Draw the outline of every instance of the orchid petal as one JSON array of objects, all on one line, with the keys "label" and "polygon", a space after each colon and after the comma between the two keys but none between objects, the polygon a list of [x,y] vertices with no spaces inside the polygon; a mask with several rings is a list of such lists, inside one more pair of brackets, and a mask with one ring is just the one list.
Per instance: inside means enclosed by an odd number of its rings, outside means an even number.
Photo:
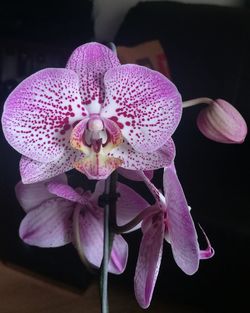
[{"label": "orchid petal", "polygon": [[126,140],[119,146],[111,151],[109,155],[116,158],[120,158],[123,162],[121,165],[121,167],[128,169],[141,171],[158,169],[164,167],[169,166],[172,162],[175,156],[175,146],[173,140],[170,138],[163,146],[156,151],[149,153],[142,153],[135,150],[132,147]]},{"label": "orchid petal", "polygon": [[137,65],[127,64],[111,69],[107,71],[104,78],[105,90],[105,100],[104,107],[101,112],[101,116],[108,118],[116,122],[121,129],[123,135],[135,150],[142,152],[152,152],[158,149],[170,138],[177,126],[180,120],[182,111],[182,104],[180,95],[174,84],[161,74],[148,68]]},{"label": "orchid petal", "polygon": [[[129,222],[133,219],[140,213],[144,210],[149,207],[148,202],[131,188],[124,184],[117,182],[117,192],[119,196],[116,203],[116,210],[117,226],[121,226]],[[102,180],[97,182],[95,190],[90,199],[91,203],[97,204],[100,196],[104,193],[105,189],[105,182],[106,181]],[[139,228],[141,223],[130,230],[133,231]]]},{"label": "orchid petal", "polygon": [[48,68],[40,71],[32,75],[19,84],[15,90],[10,94],[5,103],[2,119],[3,131],[8,142],[20,153],[34,160],[47,163],[57,160],[65,151],[65,147],[69,146],[69,137],[72,124],[88,114],[85,111],[78,108],[80,102],[79,83],[77,75],[72,71],[65,69],[58,69]]},{"label": "orchid petal", "polygon": [[[135,181],[142,181],[143,179],[140,174],[140,171],[134,170],[129,170],[121,167],[118,169],[118,173],[124,177],[130,180]],[[145,176],[150,180],[152,180],[154,173],[154,171],[152,170],[147,170],[149,171],[144,171]]]},{"label": "orchid petal", "polygon": [[[15,191],[17,199],[20,204],[26,213],[30,211],[32,209],[36,207],[46,200],[50,199],[54,197],[48,190],[47,187],[47,183],[51,181],[51,179],[45,181],[33,184],[24,184],[20,181],[15,187]],[[58,176],[53,178],[53,182],[67,183],[67,176],[64,174],[62,174]]]},{"label": "orchid petal", "polygon": [[65,149],[65,152],[58,160],[47,163],[38,162],[24,156],[23,155],[20,161],[20,172],[22,180],[24,184],[34,183],[45,180],[58,175],[62,173],[70,170],[73,168],[73,164],[84,156],[80,151],[75,151],[71,149]]},{"label": "orchid petal", "polygon": [[58,182],[52,181],[47,184],[48,191],[52,194],[53,194],[59,197],[69,200],[69,201],[79,203],[85,205],[86,203],[86,199],[81,195],[77,192],[70,186],[69,185]]},{"label": "orchid petal", "polygon": [[70,139],[70,143],[73,148],[79,150],[84,153],[84,154],[89,153],[90,149],[84,142],[84,133],[87,127],[87,124],[89,120],[89,118],[85,118],[76,125],[73,129],[71,133]]},{"label": "orchid petal", "polygon": [[71,219],[73,211],[72,203],[66,200],[58,198],[54,198],[48,200],[44,202],[38,207],[28,212],[28,213],[24,218],[21,223],[19,231],[19,234],[22,240],[28,244],[40,247],[59,247],[71,242],[72,228],[72,223]]},{"label": "orchid petal", "polygon": [[165,168],[164,173],[163,181],[166,200],[167,216],[167,225],[169,238],[171,245],[174,258],[177,264],[186,274],[191,275],[197,271],[199,264],[199,248],[197,240],[197,234],[195,228],[181,185],[175,172],[172,168]]},{"label": "orchid petal", "polygon": [[[120,196],[118,197],[117,204],[117,212],[116,210],[117,216],[117,226],[121,226],[129,222],[133,219],[140,213],[149,207],[149,203],[131,188],[121,183],[117,183],[117,192]],[[140,228],[140,224],[139,224],[132,229],[129,231],[133,231],[139,228]]]},{"label": "orchid petal", "polygon": [[[79,219],[80,236],[80,240],[84,254],[89,263],[99,268],[101,264],[103,256],[103,212],[99,207],[94,213],[88,210],[86,210],[80,214]],[[128,247],[126,241],[119,235],[115,235],[114,238],[111,254],[108,270],[115,274],[119,274],[123,272],[126,266],[128,253]]]},{"label": "orchid petal", "polygon": [[150,304],[152,298],[153,292],[159,271],[161,261],[163,244],[164,232],[164,226],[162,212],[160,212],[159,215],[152,215],[144,220],[142,224],[143,237],[140,245],[138,258],[136,268],[134,281],[135,295],[137,300],[139,304],[142,308],[147,308]]},{"label": "orchid petal", "polygon": [[85,44],[75,49],[68,61],[66,68],[70,69],[77,73],[79,77],[80,81],[80,93],[82,101],[81,102],[82,107],[87,109],[89,113],[99,113],[101,106],[104,101],[104,92],[103,79],[104,75],[107,70],[120,65],[120,63],[118,59],[111,49],[101,44],[93,42]]},{"label": "orchid petal", "polygon": [[214,101],[200,112],[197,119],[197,125],[200,131],[208,138],[215,141],[225,143],[242,143],[246,137],[247,131],[247,126],[245,121],[239,112],[231,104],[226,101],[221,99],[216,99],[218,100]]}]

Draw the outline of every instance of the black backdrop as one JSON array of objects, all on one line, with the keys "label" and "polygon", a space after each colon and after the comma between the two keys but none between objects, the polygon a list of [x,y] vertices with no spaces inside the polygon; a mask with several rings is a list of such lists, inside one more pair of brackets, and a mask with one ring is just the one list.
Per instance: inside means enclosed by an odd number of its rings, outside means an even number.
[{"label": "black backdrop", "polygon": [[[181,123],[174,137],[177,148],[176,166],[195,220],[204,227],[216,251],[216,255],[212,260],[201,262],[199,273],[191,277],[186,276],[175,265],[169,248],[166,243],[160,274],[155,292],[156,296],[168,299],[200,308],[202,312],[231,312],[242,310],[247,304],[249,273],[250,215],[249,177],[249,136],[243,145],[224,145],[212,142],[203,137],[197,130],[195,121],[199,108],[190,108],[185,110]],[[115,44],[132,45],[154,39],[160,40],[168,59],[173,80],[185,100],[202,96],[214,98],[223,98],[234,104],[248,122],[250,113],[250,60],[249,56],[250,28],[250,12],[246,9],[233,9],[221,7],[152,2],[140,4],[129,12],[115,40]],[[8,77],[0,84],[2,104],[10,90],[23,78],[40,68],[50,66],[63,66],[72,49],[84,42],[90,41],[93,37],[93,27],[91,19],[91,2],[72,1],[70,7],[64,2],[56,5],[51,1],[50,5],[44,1],[31,8],[23,2],[19,6],[8,3],[2,4],[0,24],[1,73],[3,73],[5,56],[11,57],[18,55],[17,71],[13,77]],[[18,166],[19,155],[7,144],[1,133],[0,141],[1,147],[1,168],[0,183],[1,203],[0,218],[1,246],[0,253],[3,260],[15,263],[79,288],[84,288],[92,277],[83,268],[72,246],[55,249],[41,249],[24,245],[18,237],[18,228],[23,212],[15,200],[13,187],[19,179]],[[131,288],[140,232],[126,236],[131,246],[128,268],[122,277],[112,279],[128,284]],[[154,180],[158,184],[159,173]]]}]

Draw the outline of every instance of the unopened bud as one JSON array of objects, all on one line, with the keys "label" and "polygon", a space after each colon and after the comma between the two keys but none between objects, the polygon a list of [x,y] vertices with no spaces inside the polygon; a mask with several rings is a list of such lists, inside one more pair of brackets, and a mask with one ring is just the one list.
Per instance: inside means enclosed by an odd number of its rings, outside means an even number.
[{"label": "unopened bud", "polygon": [[245,121],[239,112],[231,104],[226,101],[221,99],[217,99],[210,104],[205,108],[201,110],[198,116],[197,121],[197,125],[200,131],[208,138],[214,141],[224,143],[242,143],[246,137],[247,131],[247,126]]}]

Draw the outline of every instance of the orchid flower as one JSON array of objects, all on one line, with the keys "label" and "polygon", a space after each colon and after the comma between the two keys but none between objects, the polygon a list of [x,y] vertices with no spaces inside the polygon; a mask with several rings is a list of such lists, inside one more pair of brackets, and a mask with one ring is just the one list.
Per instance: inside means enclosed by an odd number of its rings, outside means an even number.
[{"label": "orchid flower", "polygon": [[247,127],[246,123],[244,119],[234,106],[233,106],[228,102],[222,99],[213,100],[208,98],[199,98],[183,102],[183,108],[188,107],[202,103],[208,104],[205,108],[201,110],[198,116],[197,121],[197,125],[202,134],[213,141],[230,144],[235,143],[242,143],[245,139],[247,132]]},{"label": "orchid flower", "polygon": [[65,68],[50,68],[44,69],[32,75],[19,84],[6,100],[2,119],[3,131],[8,142],[20,153],[24,156],[21,161],[20,168],[23,183],[30,183],[40,181],[60,174],[74,168],[83,173],[90,179],[106,179],[112,171],[119,167],[135,170],[150,170],[167,166],[166,162],[165,153],[171,154],[174,146],[171,137],[180,120],[182,111],[181,97],[175,85],[158,72],[138,65],[121,65],[116,55],[109,48],[97,43],[88,43],[77,48],[70,57]]},{"label": "orchid flower", "polygon": [[[68,185],[66,175],[62,174],[52,179],[38,183],[25,185],[20,181],[16,187],[16,194],[20,204],[27,213],[21,223],[19,233],[22,240],[28,244],[43,247],[59,247],[72,242],[76,248],[82,260],[87,262],[96,267],[100,267],[103,254],[103,208],[98,206],[98,198],[103,193],[104,185],[103,180],[97,183],[95,191],[92,195],[80,188],[74,189]],[[118,220],[119,223],[125,223],[132,217],[131,204],[139,212],[147,207],[148,203],[141,197],[134,196],[135,192],[131,188],[119,183],[117,189],[121,197],[117,200]],[[109,264],[109,271],[116,274],[121,274],[124,270],[126,265],[128,252],[128,247],[126,242],[121,235],[116,235],[115,234]],[[133,200],[136,197],[136,202]]]},{"label": "orchid flower", "polygon": [[140,245],[139,254],[136,267],[134,282],[136,299],[142,308],[147,308],[150,304],[152,297],[160,266],[164,239],[170,243],[174,259],[177,264],[186,274],[191,275],[197,271],[200,259],[206,259],[212,257],[214,252],[204,232],[208,245],[207,250],[200,250],[197,239],[197,235],[193,221],[181,186],[173,166],[164,169],[164,176],[163,180],[165,193],[165,198],[148,179],[144,174],[144,180],[157,201],[151,208],[148,208],[148,215],[144,218],[141,226],[143,234],[142,240]]}]

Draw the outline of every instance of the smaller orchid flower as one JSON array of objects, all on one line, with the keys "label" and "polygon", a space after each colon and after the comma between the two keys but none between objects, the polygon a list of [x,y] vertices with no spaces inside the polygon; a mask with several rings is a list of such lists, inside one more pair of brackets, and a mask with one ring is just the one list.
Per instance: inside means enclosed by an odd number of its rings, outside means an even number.
[{"label": "smaller orchid flower", "polygon": [[164,170],[164,183],[165,197],[161,194],[151,182],[144,176],[144,180],[157,201],[152,207],[147,209],[149,214],[144,218],[141,226],[143,234],[142,240],[140,246],[134,281],[136,298],[139,304],[143,308],[147,308],[150,304],[152,297],[160,266],[162,254],[164,237],[170,243],[175,261],[180,268],[188,275],[194,274],[198,269],[200,259],[206,259],[212,257],[214,252],[206,236],[208,248],[201,251],[197,239],[197,235],[193,221],[181,186],[173,166]]},{"label": "smaller orchid flower", "polygon": [[207,98],[199,98],[184,102],[182,107],[187,107],[202,103],[206,103],[209,105],[200,111],[197,120],[197,125],[202,134],[208,138],[214,141],[224,143],[242,143],[246,137],[247,131],[247,126],[245,121],[239,112],[231,104],[224,100],[220,99],[214,100]]},{"label": "smaller orchid flower", "polygon": [[[21,222],[19,233],[23,241],[30,245],[34,245],[40,247],[59,247],[72,242],[75,246],[82,260],[86,261],[95,267],[100,267],[103,254],[103,208],[98,206],[98,200],[104,189],[104,181],[97,182],[95,191],[92,195],[88,192],[84,192],[81,188],[74,189],[67,184],[67,179],[65,173],[49,180],[39,183],[25,185],[19,182],[16,187],[16,195],[21,205],[27,214]],[[137,203],[133,201],[135,192],[130,188],[122,184],[118,184],[118,191],[121,196],[117,201],[118,217],[119,223],[123,223],[130,219],[131,211],[130,206],[137,207],[138,212],[149,205],[142,197],[136,197]],[[128,252],[128,247],[126,242],[121,235],[115,235],[109,265],[109,271],[116,274],[121,274],[124,270],[126,265]]]}]

